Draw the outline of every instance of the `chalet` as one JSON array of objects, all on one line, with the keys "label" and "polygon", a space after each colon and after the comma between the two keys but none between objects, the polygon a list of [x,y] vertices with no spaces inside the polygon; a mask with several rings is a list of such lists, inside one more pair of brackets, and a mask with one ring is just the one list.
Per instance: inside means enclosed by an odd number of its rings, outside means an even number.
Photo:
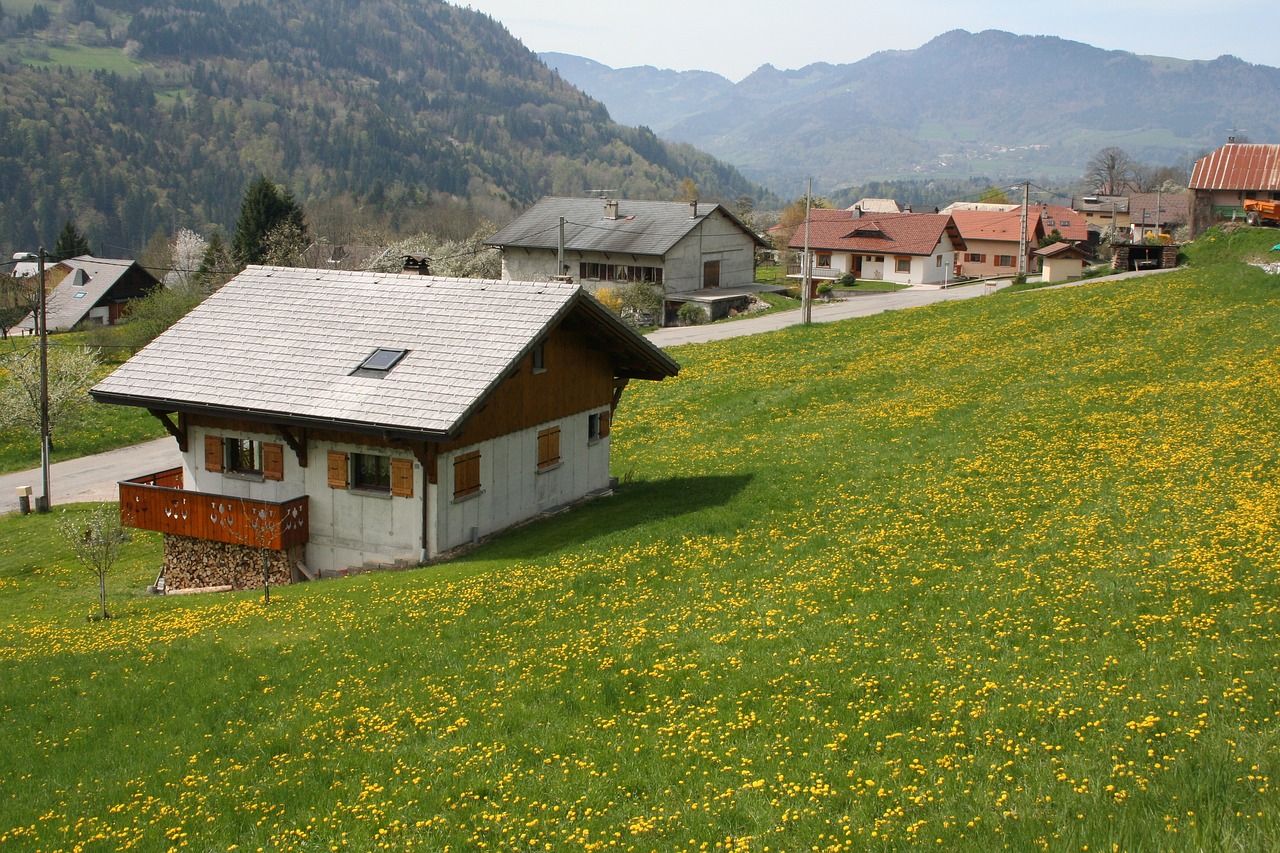
[{"label": "chalet", "polygon": [[[856,217],[852,211],[814,209],[807,227],[803,224],[797,229],[788,248],[799,250],[809,247],[810,276],[815,280],[836,280],[851,272],[860,279],[881,280],[911,285],[944,286],[952,279],[956,253],[964,250],[965,244],[951,217],[943,214],[879,214]],[[805,272],[802,265],[789,270],[789,277],[800,277]]]},{"label": "chalet", "polygon": [[375,565],[416,563],[609,488],[611,417],[629,380],[673,377],[679,366],[575,284],[447,279],[408,274],[250,267],[91,390],[96,401],[147,408],[176,439],[184,459],[180,468],[138,477],[119,486],[122,523],[165,533],[164,573],[169,589],[209,585],[211,576],[240,588],[262,582],[256,554],[270,551],[273,583]]},{"label": "chalet", "polygon": [[[957,260],[957,273],[964,276],[984,278],[1016,275],[1020,270],[1019,253],[1025,248],[1028,262],[1038,242],[1045,234],[1040,215],[1034,209],[1026,219],[1027,239],[1023,240],[1023,215],[1021,206],[1007,211],[980,211],[958,210],[951,213],[966,247],[964,253]],[[1029,264],[1021,264],[1021,270],[1031,269]]]},{"label": "chalet", "polygon": [[[126,318],[128,302],[145,296],[162,285],[150,272],[131,260],[101,259],[86,255],[61,261],[46,267],[46,287],[50,287],[47,304],[48,326],[50,332],[67,331],[83,321],[96,325],[114,325]],[[28,332],[35,331],[35,318],[29,315],[18,324],[18,329]]]},{"label": "chalet", "polygon": [[715,318],[718,308],[750,300],[749,293],[760,290],[755,284],[756,248],[767,248],[768,243],[720,204],[545,197],[484,242],[502,250],[502,279],[544,281],[560,276],[573,277],[594,293],[634,282],[648,283],[660,292],[669,312],[684,302],[704,302]]},{"label": "chalet", "polygon": [[1220,219],[1245,219],[1244,200],[1280,201],[1280,144],[1246,144],[1232,142],[1197,160],[1190,183],[1192,235],[1198,235]]}]

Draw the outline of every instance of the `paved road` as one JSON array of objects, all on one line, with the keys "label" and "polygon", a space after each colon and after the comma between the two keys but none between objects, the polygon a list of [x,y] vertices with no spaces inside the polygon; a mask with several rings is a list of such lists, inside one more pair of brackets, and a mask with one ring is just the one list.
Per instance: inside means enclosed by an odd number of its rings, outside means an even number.
[{"label": "paved road", "polygon": [[[181,457],[174,439],[168,437],[96,455],[54,464],[51,468],[52,505],[88,501],[109,501],[118,499],[117,483],[121,480],[180,466]],[[997,288],[976,283],[941,290],[909,289],[888,293],[859,294],[828,303],[816,303],[813,307],[813,321],[830,322],[937,303],[985,296]],[[800,311],[795,310],[711,325],[665,328],[650,332],[649,339],[663,347],[718,340],[778,330],[801,322]],[[33,496],[41,494],[42,472],[38,469],[0,476],[0,514],[17,511],[16,487],[32,486]],[[1109,278],[1129,278],[1153,272],[1119,274]],[[1007,282],[1001,282],[997,287],[1007,286]]]},{"label": "paved road", "polygon": [[[180,466],[182,462],[176,441],[171,436],[96,455],[54,463],[50,469],[52,504],[56,506],[60,504],[90,501],[113,501],[118,499],[117,481]],[[33,499],[42,493],[42,471],[37,468],[29,471],[0,475],[0,514],[16,511],[19,505],[16,490],[19,486],[31,486]]]}]

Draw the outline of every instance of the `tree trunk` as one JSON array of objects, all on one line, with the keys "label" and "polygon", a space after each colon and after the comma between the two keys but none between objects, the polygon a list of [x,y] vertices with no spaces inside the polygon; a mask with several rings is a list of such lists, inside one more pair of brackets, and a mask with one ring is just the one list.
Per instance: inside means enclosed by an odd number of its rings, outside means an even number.
[{"label": "tree trunk", "polygon": [[110,617],[107,611],[106,598],[105,572],[99,574],[100,614],[100,618],[104,620]]}]

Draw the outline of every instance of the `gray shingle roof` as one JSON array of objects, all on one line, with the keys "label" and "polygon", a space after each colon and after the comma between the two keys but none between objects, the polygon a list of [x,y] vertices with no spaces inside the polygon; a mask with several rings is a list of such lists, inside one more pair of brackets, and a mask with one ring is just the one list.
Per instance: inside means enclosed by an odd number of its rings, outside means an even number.
[{"label": "gray shingle roof", "polygon": [[535,248],[556,250],[558,246],[560,216],[566,218],[565,235],[566,248],[573,251],[606,252],[662,256],[717,210],[757,241],[758,237],[719,204],[700,203],[697,217],[692,215],[691,203],[684,202],[618,200],[617,219],[606,215],[606,200],[591,198],[545,197],[487,240],[485,244],[507,248]]},{"label": "gray shingle roof", "polygon": [[[95,399],[172,411],[213,411],[299,423],[323,423],[440,436],[455,434],[469,415],[548,328],[572,311],[586,311],[597,326],[657,377],[674,374],[679,368],[662,352],[611,316],[577,285],[437,278],[415,275],[261,267],[250,267],[92,389]],[[409,353],[385,375],[352,374],[376,348],[406,349]]]},{"label": "gray shingle roof", "polygon": [[[71,329],[104,300],[110,290],[135,267],[136,261],[120,259],[100,259],[86,255],[58,262],[72,271],[49,294],[46,308],[49,329],[56,331]],[[35,326],[34,318],[30,314],[20,322],[18,327],[25,330],[33,330]],[[50,269],[57,264],[50,264]]]}]

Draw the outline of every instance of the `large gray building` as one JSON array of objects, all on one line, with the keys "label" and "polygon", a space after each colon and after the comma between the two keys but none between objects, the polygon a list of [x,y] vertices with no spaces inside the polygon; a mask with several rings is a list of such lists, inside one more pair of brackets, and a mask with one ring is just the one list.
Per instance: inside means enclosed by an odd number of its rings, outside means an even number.
[{"label": "large gray building", "polygon": [[[760,237],[720,204],[545,197],[485,242],[502,250],[504,279],[535,281],[566,275],[594,292],[637,280],[660,286],[666,302],[685,302],[692,293],[751,287],[755,279],[755,249],[766,245]],[[559,259],[563,230],[563,262]]]}]

